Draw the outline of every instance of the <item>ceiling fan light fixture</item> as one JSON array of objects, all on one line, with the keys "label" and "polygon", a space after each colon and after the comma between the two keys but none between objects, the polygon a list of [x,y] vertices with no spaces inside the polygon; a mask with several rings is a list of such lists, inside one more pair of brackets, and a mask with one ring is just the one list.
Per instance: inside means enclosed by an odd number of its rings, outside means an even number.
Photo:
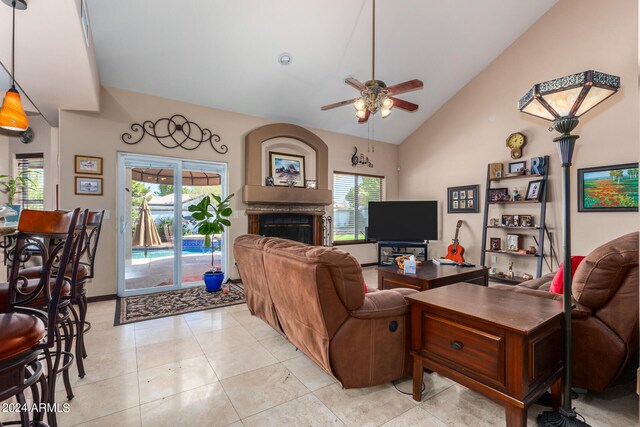
[{"label": "ceiling fan light fixture", "polygon": [[365,102],[362,98],[358,98],[354,103],[354,108],[358,111],[362,111],[364,110],[366,106]]},{"label": "ceiling fan light fixture", "polygon": [[379,111],[381,112],[381,116],[383,119],[387,117],[391,114],[391,109],[385,108],[383,108]]},{"label": "ceiling fan light fixture", "polygon": [[364,109],[360,110],[357,110],[356,113],[356,117],[358,117],[360,119],[364,118],[366,115],[366,113]]},{"label": "ceiling fan light fixture", "polygon": [[383,108],[389,110],[393,107],[393,101],[392,99],[387,97],[383,100],[382,105]]}]

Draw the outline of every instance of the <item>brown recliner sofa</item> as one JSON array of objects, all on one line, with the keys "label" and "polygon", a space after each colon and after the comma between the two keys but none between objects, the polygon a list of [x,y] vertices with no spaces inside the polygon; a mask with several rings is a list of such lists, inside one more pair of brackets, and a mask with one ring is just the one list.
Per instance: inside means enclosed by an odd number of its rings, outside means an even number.
[{"label": "brown recliner sofa", "polygon": [[361,266],[355,258],[346,252],[333,248],[311,246],[289,240],[251,235],[237,237],[234,244],[234,254],[245,291],[248,307],[252,314],[261,318],[285,337],[346,388],[368,387],[396,380],[410,373],[409,338],[409,307],[403,296],[416,292],[408,289],[372,290],[365,295]]},{"label": "brown recliner sofa", "polygon": [[[572,286],[572,294],[575,304],[572,313],[573,386],[595,391],[603,391],[615,381],[632,356],[637,356],[639,341],[639,232],[634,232],[615,239],[597,248],[587,255],[574,274]],[[540,278],[531,280],[515,286],[503,285],[490,285],[494,287],[554,299],[562,299],[562,295],[550,293],[549,289],[555,273],[550,273]]]}]

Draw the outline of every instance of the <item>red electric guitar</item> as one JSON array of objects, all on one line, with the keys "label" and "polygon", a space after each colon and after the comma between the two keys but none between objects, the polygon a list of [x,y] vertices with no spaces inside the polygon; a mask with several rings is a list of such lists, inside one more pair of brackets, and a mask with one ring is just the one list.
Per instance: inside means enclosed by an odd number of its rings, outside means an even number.
[{"label": "red electric guitar", "polygon": [[449,245],[447,251],[447,255],[443,258],[449,259],[455,261],[459,263],[463,263],[465,262],[463,257],[464,249],[458,242],[458,233],[463,221],[458,219],[456,229],[455,236],[453,240],[453,244]]}]

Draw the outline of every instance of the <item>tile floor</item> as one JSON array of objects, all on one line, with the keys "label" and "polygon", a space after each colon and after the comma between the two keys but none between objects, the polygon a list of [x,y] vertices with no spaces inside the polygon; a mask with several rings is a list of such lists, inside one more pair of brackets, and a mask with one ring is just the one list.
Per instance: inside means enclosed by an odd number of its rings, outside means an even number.
[{"label": "tile floor", "polygon": [[[115,301],[89,304],[89,319],[94,326],[86,338],[89,356],[86,360],[87,377],[80,379],[73,372],[75,398],[70,403],[70,412],[58,414],[60,427],[75,426],[243,426],[322,425],[375,426],[504,426],[504,412],[502,407],[465,388],[437,375],[425,375],[426,390],[421,404],[399,392],[390,384],[364,389],[344,390],[310,360],[259,319],[251,316],[245,305],[241,305],[121,326],[113,327]],[[627,384],[602,395],[591,394],[576,401],[576,406],[593,427],[638,426],[638,398],[633,392],[633,384]],[[533,407],[529,412],[530,426],[535,425],[535,417],[543,408]],[[411,380],[396,385],[400,390],[411,392]],[[66,401],[61,381],[57,396],[58,403]],[[367,271],[367,284],[375,286],[375,275]]]}]

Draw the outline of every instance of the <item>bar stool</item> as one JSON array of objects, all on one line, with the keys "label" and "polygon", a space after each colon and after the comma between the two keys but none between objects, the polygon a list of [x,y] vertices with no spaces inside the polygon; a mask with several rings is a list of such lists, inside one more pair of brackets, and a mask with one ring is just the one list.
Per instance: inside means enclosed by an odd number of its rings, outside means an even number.
[{"label": "bar stool", "polygon": [[[54,346],[58,334],[50,332],[58,330],[58,317],[66,280],[62,274],[52,279],[51,272],[59,266],[66,266],[71,258],[74,240],[73,236],[80,209],[71,212],[55,211],[40,211],[24,210],[19,221],[16,245],[9,254],[11,263],[10,282],[2,285],[8,291],[0,293],[0,392],[0,401],[16,396],[18,404],[26,404],[24,392],[30,388],[36,409],[32,425],[29,416],[29,412],[20,411],[20,421],[11,421],[3,424],[19,424],[24,427],[35,425],[44,425],[44,411],[40,404],[52,404],[55,399],[44,375],[40,356],[44,353],[51,380],[55,382],[55,376],[50,376],[53,368],[49,349]],[[38,280],[31,280],[19,275],[20,263],[29,259],[34,248],[42,255],[42,272]],[[52,427],[56,426],[55,410],[47,410],[47,419]],[[43,307],[39,301],[40,297],[45,299],[44,310],[30,306],[34,305]],[[47,248],[46,243],[55,239],[55,243]]]},{"label": "bar stool", "polygon": [[72,306],[72,311],[75,320],[76,334],[76,339],[75,358],[80,379],[85,376],[85,371],[83,361],[87,356],[84,340],[84,334],[91,329],[91,324],[86,321],[88,306],[85,285],[95,276],[95,258],[104,214],[104,210],[100,211],[89,212],[83,225],[81,231],[82,235],[77,257],[73,265],[73,270],[71,275],[72,281],[72,287],[71,300],[72,304],[78,305],[79,316]]}]

